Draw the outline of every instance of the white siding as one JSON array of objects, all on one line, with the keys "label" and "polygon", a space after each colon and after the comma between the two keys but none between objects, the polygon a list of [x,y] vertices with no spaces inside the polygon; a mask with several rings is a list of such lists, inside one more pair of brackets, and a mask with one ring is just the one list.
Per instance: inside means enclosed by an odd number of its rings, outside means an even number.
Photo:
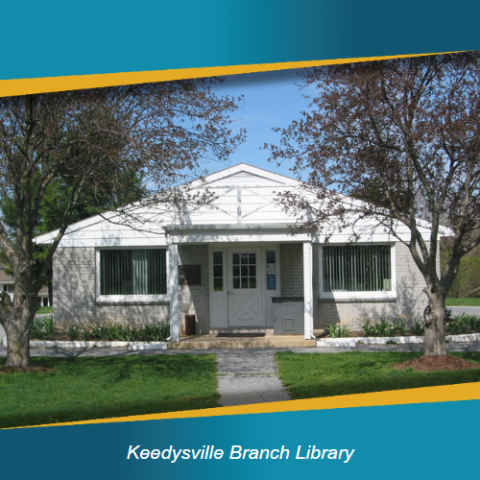
[{"label": "white siding", "polygon": [[[216,231],[219,226],[283,226],[280,236],[265,238],[255,232],[252,241],[288,241],[288,226],[296,223],[298,220],[287,214],[278,201],[278,194],[287,191],[303,193],[313,202],[315,197],[303,191],[300,182],[250,166],[242,164],[197,181],[190,186],[190,193],[194,194],[209,191],[216,197],[211,204],[198,207],[187,206],[184,211],[175,210],[173,206],[163,205],[134,205],[127,208],[129,216],[119,216],[118,212],[91,218],[71,226],[62,239],[61,247],[138,246],[166,245],[169,241],[165,234],[165,227],[180,226],[185,227],[212,226],[210,235],[193,241],[215,241]],[[320,233],[313,239],[314,243],[336,242],[341,243],[352,241],[353,233],[358,237],[356,241],[369,242],[390,242],[398,240],[375,221],[365,219],[357,222],[352,215],[347,227],[341,227],[335,219],[323,223]],[[55,231],[38,237],[37,242],[50,243],[55,235]],[[408,229],[400,225],[395,229],[403,240],[409,239]],[[224,236],[220,241],[247,241],[244,236]],[[421,231],[427,240],[429,232],[427,224]],[[349,204],[362,202],[344,197],[344,201]],[[185,240],[177,239],[178,241],[192,242],[184,232]],[[299,237],[298,241],[305,240]]]}]

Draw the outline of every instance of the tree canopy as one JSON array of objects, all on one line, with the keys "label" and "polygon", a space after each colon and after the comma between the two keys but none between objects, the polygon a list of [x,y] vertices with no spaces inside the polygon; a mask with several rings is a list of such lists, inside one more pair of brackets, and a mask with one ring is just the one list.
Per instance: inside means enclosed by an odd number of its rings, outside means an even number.
[{"label": "tree canopy", "polygon": [[[70,223],[74,223],[109,210],[114,209],[139,200],[145,196],[146,187],[143,183],[141,172],[131,171],[123,172],[122,189],[113,190],[113,185],[109,185],[107,179],[101,189],[87,187],[74,207],[70,216]],[[72,186],[67,184],[63,178],[56,178],[47,186],[34,228],[34,234],[37,235],[61,228],[62,214],[72,195]],[[9,229],[10,237],[14,238],[15,234],[16,212],[14,199],[4,195],[0,200],[0,210],[4,226]],[[35,271],[39,272],[42,268],[49,250],[46,246],[33,245],[33,255],[35,262]],[[0,254],[0,263],[6,266],[5,273],[13,276],[13,271],[6,253],[1,249]],[[52,305],[53,298],[52,291],[52,269],[50,268],[47,273],[44,283],[48,288],[49,298],[49,304]]]},{"label": "tree canopy", "polygon": [[[225,160],[244,138],[243,129],[234,136],[229,127],[229,114],[237,108],[237,102],[229,97],[218,97],[209,90],[209,83],[219,80],[188,80],[184,81],[13,97],[0,99],[0,195],[9,205],[9,217],[13,222],[9,228],[6,217],[0,220],[0,243],[12,268],[15,284],[13,305],[8,295],[3,294],[0,311],[0,322],[5,328],[8,340],[7,365],[28,366],[29,353],[28,334],[35,314],[37,293],[47,278],[54,253],[67,227],[82,208],[85,215],[92,208],[114,208],[131,194],[154,195],[152,203],[167,205],[176,200],[175,185],[200,169],[202,159],[206,157]],[[34,258],[34,237],[42,223],[45,229],[55,226],[58,230],[56,237],[47,249],[40,270]],[[143,182],[141,191],[129,192],[129,188],[136,185],[133,176],[140,176]],[[99,205],[91,205],[93,199],[102,199]]]},{"label": "tree canopy", "polygon": [[[302,85],[315,88],[315,94],[310,97],[309,109],[302,113],[301,119],[280,130],[280,145],[269,145],[273,160],[295,159],[295,171],[305,169],[309,172],[307,183],[320,202],[306,204],[299,196],[291,195],[283,198],[286,208],[308,211],[306,224],[321,230],[325,219],[333,215],[346,219],[349,212],[374,219],[395,236],[398,223],[409,228],[410,238],[406,243],[426,283],[425,290],[433,316],[427,316],[425,352],[430,355],[446,353],[444,337],[444,302],[458,271],[460,259],[480,242],[480,56],[477,52],[342,65],[310,70],[303,74]],[[439,236],[444,223],[452,230],[451,254],[442,271],[437,272],[437,259],[440,255]],[[344,195],[365,199],[348,208],[342,200]],[[430,239],[423,239],[420,228],[427,221],[431,232]]]}]

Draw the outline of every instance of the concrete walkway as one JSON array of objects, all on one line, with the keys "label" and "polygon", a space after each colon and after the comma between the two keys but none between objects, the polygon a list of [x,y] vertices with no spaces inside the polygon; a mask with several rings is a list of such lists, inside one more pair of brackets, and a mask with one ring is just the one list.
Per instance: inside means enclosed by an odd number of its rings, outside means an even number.
[{"label": "concrete walkway", "polygon": [[224,350],[217,354],[218,376],[218,391],[221,396],[219,403],[223,406],[243,405],[250,404],[290,400],[290,396],[283,386],[278,376],[277,366],[275,360],[275,354],[277,350],[264,349],[235,350]]}]

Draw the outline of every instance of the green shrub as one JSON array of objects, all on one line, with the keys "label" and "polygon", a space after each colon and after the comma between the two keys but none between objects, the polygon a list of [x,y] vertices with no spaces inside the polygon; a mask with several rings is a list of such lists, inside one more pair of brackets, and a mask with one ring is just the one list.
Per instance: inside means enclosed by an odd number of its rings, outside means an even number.
[{"label": "green shrub", "polygon": [[389,335],[391,330],[389,324],[388,325],[388,320],[382,317],[379,323],[375,325],[374,330],[374,334],[378,336],[387,336]]},{"label": "green shrub", "polygon": [[363,323],[362,328],[365,336],[371,336],[375,335],[375,329],[370,320],[366,319],[368,320],[363,320]]},{"label": "green shrub", "polygon": [[91,325],[90,333],[89,337],[92,339],[98,339],[103,340],[108,338],[108,326],[104,323],[97,322],[93,322]]},{"label": "green shrub", "polygon": [[378,323],[374,324],[368,319],[363,321],[362,328],[365,336],[393,336],[398,335],[402,336],[406,335],[408,331],[407,323],[406,319],[409,318],[406,316],[402,317],[400,316],[392,321],[384,317],[382,317]]},{"label": "green shrub", "polygon": [[138,332],[134,329],[128,325],[118,324],[110,324],[110,325],[103,323],[95,322],[91,324],[90,334],[88,335],[89,339],[108,341],[127,341],[127,342],[135,340],[138,336]]},{"label": "green shrub", "polygon": [[36,338],[46,340],[55,338],[55,334],[53,324],[53,316],[47,316],[42,318],[36,318],[33,323],[30,333],[30,338],[34,339]]},{"label": "green shrub", "polygon": [[143,330],[140,331],[141,336],[143,341],[165,341],[170,335],[170,327],[169,323],[162,323],[157,325],[149,325],[145,326]]},{"label": "green shrub", "polygon": [[70,322],[68,326],[66,331],[71,341],[74,341],[78,339],[80,334],[78,326],[72,322]]},{"label": "green shrub", "polygon": [[480,316],[475,315],[468,313],[461,313],[455,317],[455,321],[460,322],[468,326],[468,328],[474,331],[480,331]]},{"label": "green shrub", "polygon": [[470,322],[472,330],[477,331],[475,332],[480,332],[480,316],[472,315],[471,316]]},{"label": "green shrub", "polygon": [[391,335],[398,334],[403,337],[408,331],[407,325],[405,320],[399,317],[393,321],[391,329]]},{"label": "green shrub", "polygon": [[132,327],[119,324],[113,324],[106,327],[106,334],[105,339],[111,341],[128,341],[126,342],[133,341],[138,336],[136,331]]},{"label": "green shrub", "polygon": [[415,335],[420,336],[424,334],[424,324],[423,320],[415,319],[414,318],[414,323],[412,327],[411,328],[412,333]]},{"label": "green shrub", "polygon": [[123,341],[127,342],[138,341],[165,341],[170,335],[170,327],[169,323],[162,323],[154,325],[148,325],[142,329],[137,330],[129,325],[119,324],[109,324],[95,322],[91,324],[90,330],[84,329],[78,332],[79,336],[84,340]]},{"label": "green shrub", "polygon": [[450,322],[446,323],[445,328],[446,332],[450,334],[461,334],[465,333],[469,330],[470,326],[470,320],[468,316],[460,315],[453,318]]},{"label": "green shrub", "polygon": [[348,327],[344,326],[343,327],[339,325],[331,324],[327,326],[331,338],[336,338],[347,337],[350,335],[350,331]]},{"label": "green shrub", "polygon": [[[111,341],[122,341],[126,342],[139,341],[144,341],[148,342],[157,341],[166,341],[170,336],[170,327],[169,323],[163,323],[152,325],[148,325],[141,329],[137,330],[129,325],[119,324],[108,324],[100,322],[95,322],[90,325],[90,328],[80,328],[71,321],[66,328],[66,333],[72,342],[80,338],[84,341],[94,340]],[[53,326],[53,317],[47,317],[35,319],[30,334],[30,338],[47,340],[56,338]],[[350,332],[347,327],[338,327],[339,336],[348,336]]]}]

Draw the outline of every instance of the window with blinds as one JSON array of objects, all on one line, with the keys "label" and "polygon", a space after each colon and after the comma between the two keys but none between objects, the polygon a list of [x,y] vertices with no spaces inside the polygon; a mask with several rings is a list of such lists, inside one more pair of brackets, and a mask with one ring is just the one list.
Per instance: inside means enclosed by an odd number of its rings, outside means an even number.
[{"label": "window with blinds", "polygon": [[323,292],[361,292],[392,291],[391,247],[387,245],[344,245],[340,246],[323,246]]},{"label": "window with blinds", "polygon": [[116,250],[100,250],[100,295],[154,295],[167,293],[166,270],[166,249],[140,249],[136,250],[126,249],[120,249]]}]

